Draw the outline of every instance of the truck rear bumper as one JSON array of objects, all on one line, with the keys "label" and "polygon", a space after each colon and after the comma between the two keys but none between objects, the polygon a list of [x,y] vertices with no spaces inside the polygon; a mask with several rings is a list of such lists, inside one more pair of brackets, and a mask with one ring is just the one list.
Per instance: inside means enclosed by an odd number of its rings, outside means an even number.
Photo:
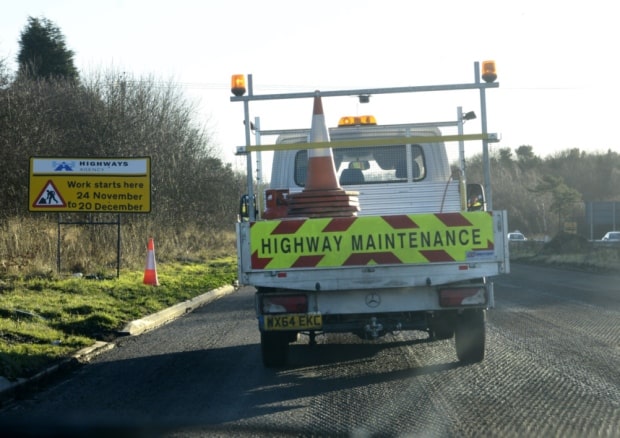
[{"label": "truck rear bumper", "polygon": [[[259,316],[259,330],[265,331],[308,332],[331,333],[353,333],[363,338],[373,338],[383,334],[401,331],[416,330],[425,331],[428,327],[428,312],[396,312],[392,313],[375,315],[365,314],[325,315],[321,317],[321,323],[320,327],[301,327],[290,325],[276,329],[269,328],[267,322],[268,317],[264,315]],[[316,315],[311,315],[311,317],[316,317]],[[290,318],[289,315],[284,318]]]},{"label": "truck rear bumper", "polygon": [[260,331],[283,331],[352,332],[364,337],[370,333],[373,338],[379,333],[409,330],[427,330],[429,326],[429,318],[436,314],[456,314],[466,309],[478,308],[487,309],[495,303],[492,283],[482,281],[478,283],[456,284],[440,288],[427,287],[415,288],[399,288],[380,290],[320,291],[322,292],[259,290],[256,295],[256,309]]},{"label": "truck rear bumper", "polygon": [[310,291],[379,290],[386,289],[393,290],[414,288],[418,289],[427,286],[434,286],[474,280],[485,277],[492,277],[507,273],[509,267],[500,262],[490,262],[458,263],[435,263],[424,265],[408,265],[353,267],[343,267],[336,269],[297,269],[274,271],[250,272],[240,273],[240,283],[260,288],[291,289]]}]

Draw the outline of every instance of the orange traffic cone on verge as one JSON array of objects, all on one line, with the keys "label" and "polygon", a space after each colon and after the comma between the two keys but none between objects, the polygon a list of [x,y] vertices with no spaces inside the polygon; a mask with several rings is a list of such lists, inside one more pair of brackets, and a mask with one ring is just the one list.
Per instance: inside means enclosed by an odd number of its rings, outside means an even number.
[{"label": "orange traffic cone on verge", "polygon": [[[356,216],[359,209],[358,192],[348,191],[343,190],[338,183],[333,155],[332,148],[308,149],[308,160],[306,184],[302,192],[289,195],[288,202],[288,217],[349,217]],[[321,98],[318,92],[314,99],[313,115],[309,142],[330,142],[329,133],[325,121]]]},{"label": "orange traffic cone on verge", "polygon": [[159,286],[156,268],[155,254],[154,247],[154,242],[153,238],[149,238],[147,249],[147,254],[146,265],[144,273],[143,283],[146,285]]}]

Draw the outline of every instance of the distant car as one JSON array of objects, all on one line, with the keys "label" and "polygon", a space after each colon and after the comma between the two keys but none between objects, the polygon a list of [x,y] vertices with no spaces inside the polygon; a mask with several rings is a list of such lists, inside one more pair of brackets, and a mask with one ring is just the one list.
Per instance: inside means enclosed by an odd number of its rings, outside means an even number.
[{"label": "distant car", "polygon": [[603,241],[610,242],[620,242],[620,231],[610,231],[605,234],[601,240]]},{"label": "distant car", "polygon": [[512,232],[507,235],[509,241],[525,241],[528,239],[520,232]]}]

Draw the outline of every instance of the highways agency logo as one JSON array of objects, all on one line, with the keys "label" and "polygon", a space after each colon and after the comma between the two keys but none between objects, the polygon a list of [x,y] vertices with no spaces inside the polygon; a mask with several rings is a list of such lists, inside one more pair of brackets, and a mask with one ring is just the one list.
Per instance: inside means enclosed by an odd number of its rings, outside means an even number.
[{"label": "highways agency logo", "polygon": [[55,172],[61,172],[66,171],[70,172],[74,170],[76,164],[75,161],[59,161],[61,162],[56,161],[52,161],[52,165]]}]

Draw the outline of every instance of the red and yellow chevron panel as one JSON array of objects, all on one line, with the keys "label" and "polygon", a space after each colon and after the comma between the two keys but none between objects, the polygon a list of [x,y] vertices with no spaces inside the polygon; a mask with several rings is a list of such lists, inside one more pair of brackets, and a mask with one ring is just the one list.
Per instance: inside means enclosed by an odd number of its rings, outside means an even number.
[{"label": "red and yellow chevron panel", "polygon": [[274,269],[382,265],[417,264],[440,262],[466,262],[471,260],[494,256],[493,216],[491,212],[465,212],[461,213],[425,214],[336,218],[290,219],[261,221],[251,224],[250,239],[253,270]]}]

